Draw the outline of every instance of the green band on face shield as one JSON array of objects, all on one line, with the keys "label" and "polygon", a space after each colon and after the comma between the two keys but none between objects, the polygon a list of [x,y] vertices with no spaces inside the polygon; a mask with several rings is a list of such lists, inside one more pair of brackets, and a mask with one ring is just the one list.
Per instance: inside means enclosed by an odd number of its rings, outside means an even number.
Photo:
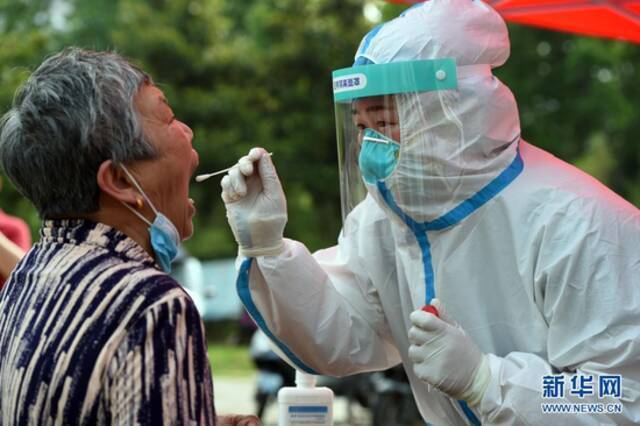
[{"label": "green band on face shield", "polygon": [[426,60],[357,66],[333,71],[333,81],[334,101],[339,102],[349,101],[356,98],[402,93],[446,90],[458,88],[455,59],[449,58]]},{"label": "green band on face shield", "polygon": [[400,146],[397,142],[371,129],[365,129],[359,157],[359,165],[361,173],[366,183],[374,185],[378,180],[383,180],[390,176],[397,166]]}]

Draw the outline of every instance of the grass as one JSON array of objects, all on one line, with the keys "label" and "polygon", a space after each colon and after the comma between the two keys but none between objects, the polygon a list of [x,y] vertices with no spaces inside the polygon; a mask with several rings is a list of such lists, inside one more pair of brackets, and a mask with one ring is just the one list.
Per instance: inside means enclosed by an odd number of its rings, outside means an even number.
[{"label": "grass", "polygon": [[249,350],[247,346],[242,346],[218,344],[208,344],[208,353],[211,366],[214,377],[222,376],[243,377],[249,377],[255,373],[255,367],[249,355]]}]

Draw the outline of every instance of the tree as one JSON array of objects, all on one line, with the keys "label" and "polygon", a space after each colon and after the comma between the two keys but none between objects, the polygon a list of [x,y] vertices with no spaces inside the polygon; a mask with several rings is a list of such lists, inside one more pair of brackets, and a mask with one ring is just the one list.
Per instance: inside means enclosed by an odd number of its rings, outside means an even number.
[{"label": "tree", "polygon": [[[50,4],[46,1],[39,0],[30,2],[12,2],[0,3],[0,116],[10,108],[12,99],[18,86],[26,80],[31,70],[41,62],[43,56],[53,48],[50,38],[50,32],[43,14]],[[16,191],[9,180],[5,178],[1,180],[3,189],[0,193],[0,208],[27,221],[32,229],[32,235],[38,229],[40,221],[33,206]]]},{"label": "tree", "polygon": [[637,140],[638,123],[635,119],[635,104],[640,97],[640,92],[636,83],[638,77],[634,65],[640,58],[640,46],[624,42],[571,35],[516,25],[510,25],[512,53],[508,63],[495,73],[511,87],[519,103],[523,138],[580,167],[638,206],[640,202],[640,146]]},{"label": "tree", "polygon": [[[64,31],[52,32],[43,50],[53,52],[66,45],[100,49],[114,49],[131,58],[149,72],[167,95],[177,115],[195,130],[194,144],[201,157],[201,171],[218,170],[232,165],[253,146],[261,145],[271,149],[287,194],[290,217],[286,235],[306,241],[312,249],[335,243],[340,224],[340,206],[330,70],[350,65],[357,45],[366,28],[360,0],[278,0],[237,2],[214,0],[188,1],[138,0],[69,0],[72,10]],[[205,184],[193,184],[192,195],[197,200],[196,234],[186,245],[191,252],[204,258],[235,255],[235,244],[227,225],[218,182],[212,179]],[[41,51],[29,54],[30,68],[41,61],[43,55]],[[11,32],[2,36],[4,41],[16,32]],[[15,88],[19,79],[14,79],[9,86]],[[9,107],[5,97],[2,108]]]}]

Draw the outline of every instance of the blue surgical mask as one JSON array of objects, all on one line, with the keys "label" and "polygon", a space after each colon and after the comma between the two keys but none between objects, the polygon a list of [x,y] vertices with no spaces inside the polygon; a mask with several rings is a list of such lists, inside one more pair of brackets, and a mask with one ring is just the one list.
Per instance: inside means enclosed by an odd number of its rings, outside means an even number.
[{"label": "blue surgical mask", "polygon": [[176,257],[178,252],[178,247],[180,243],[180,237],[178,232],[174,225],[166,216],[161,213],[157,213],[154,221],[149,229],[152,247],[156,255],[156,260],[166,274],[171,272],[171,264]]},{"label": "blue surgical mask", "polygon": [[368,128],[364,131],[359,157],[359,167],[365,182],[369,184],[375,184],[378,180],[383,180],[389,177],[397,167],[400,147],[399,143],[388,137],[372,129]]},{"label": "blue surgical mask", "polygon": [[171,273],[171,264],[177,255],[178,251],[178,247],[181,241],[179,233],[173,223],[163,214],[158,211],[146,195],[136,180],[129,172],[124,165],[120,165],[152,209],[156,216],[152,223],[140,213],[127,204],[122,203],[142,220],[149,225],[150,241],[155,254],[156,261],[165,273]]}]

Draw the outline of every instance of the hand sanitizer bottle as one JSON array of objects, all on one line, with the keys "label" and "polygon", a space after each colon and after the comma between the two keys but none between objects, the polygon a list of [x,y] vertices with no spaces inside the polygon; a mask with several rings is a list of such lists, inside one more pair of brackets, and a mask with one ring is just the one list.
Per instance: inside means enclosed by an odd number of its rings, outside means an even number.
[{"label": "hand sanitizer bottle", "polygon": [[316,377],[296,370],[296,387],[284,387],[279,390],[278,394],[279,416],[278,426],[333,426],[333,401],[334,395],[332,390],[326,387],[315,388],[316,381]]}]

